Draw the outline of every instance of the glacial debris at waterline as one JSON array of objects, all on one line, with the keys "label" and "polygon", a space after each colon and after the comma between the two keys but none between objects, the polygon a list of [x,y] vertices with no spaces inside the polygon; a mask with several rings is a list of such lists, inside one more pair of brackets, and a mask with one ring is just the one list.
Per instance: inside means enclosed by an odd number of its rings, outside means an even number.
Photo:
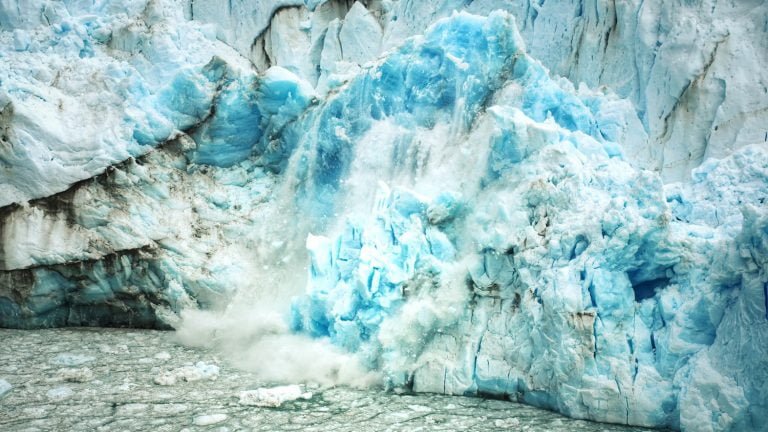
[{"label": "glacial debris at waterline", "polygon": [[[746,96],[744,78],[722,70],[723,52],[738,55],[729,36],[719,39],[709,57],[710,38],[739,16],[736,9],[678,7],[691,22],[711,25],[700,58],[676,75],[673,71],[684,28],[665,6],[639,6],[635,14],[600,3],[594,13],[582,4],[572,19],[586,27],[614,17],[600,53],[589,57],[585,29],[572,57],[553,54],[573,47],[555,44],[548,53],[535,36],[563,18],[549,2],[529,13],[505,2],[442,3],[482,14],[457,13],[440,20],[441,6],[409,2],[252,4],[254,21],[238,28],[258,30],[247,53],[236,35],[209,24],[246,18],[216,15],[195,1],[189,10],[176,1],[103,2],[87,5],[63,2],[0,8],[4,62],[0,62],[1,180],[0,325],[11,327],[78,325],[178,326],[177,312],[191,308],[220,309],[255,298],[269,287],[279,285],[293,331],[328,340],[357,355],[365,367],[383,372],[387,385],[427,392],[501,396],[592,420],[690,430],[764,430],[768,401],[768,151],[757,130],[765,105]],[[580,79],[587,58],[600,58],[606,86],[619,93],[597,92],[553,75],[536,57],[558,72],[557,57],[573,62],[564,75]],[[624,59],[615,44],[629,44],[631,28],[642,37],[634,49],[636,74],[621,82],[609,62]],[[646,22],[623,21],[629,16],[659,21],[655,35],[644,34]],[[749,16],[766,16],[766,5],[755,5]],[[433,22],[428,28],[413,25],[417,16]],[[717,158],[701,162],[708,144]],[[308,253],[310,262],[307,280],[300,276]],[[654,58],[640,54],[656,43]],[[754,80],[765,83],[765,72],[755,71]],[[666,156],[689,156],[670,165]]]}]

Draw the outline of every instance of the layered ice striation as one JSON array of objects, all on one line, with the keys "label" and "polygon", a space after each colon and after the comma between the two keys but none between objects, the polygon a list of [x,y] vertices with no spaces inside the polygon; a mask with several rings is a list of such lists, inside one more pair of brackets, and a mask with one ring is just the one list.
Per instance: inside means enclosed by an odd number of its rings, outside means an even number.
[{"label": "layered ice striation", "polygon": [[184,308],[218,309],[279,298],[294,331],[327,340],[355,354],[368,369],[381,371],[389,388],[507,398],[592,420],[689,430],[765,430],[768,407],[768,150],[765,143],[765,5],[759,2],[710,2],[674,5],[650,2],[388,1],[313,1],[197,0],[11,1],[0,6],[0,326],[31,328],[68,325],[168,326]]},{"label": "layered ice striation", "polygon": [[[183,20],[183,11],[173,2],[106,2],[90,5],[60,2],[2,7],[1,19],[19,26],[12,32],[2,32],[3,42],[13,48],[3,51],[0,68],[1,166],[0,323],[5,326],[112,325],[151,326],[164,325],[156,309],[178,312],[184,305],[208,306],[225,303],[239,287],[252,283],[240,258],[257,255],[253,244],[266,235],[252,230],[269,210],[257,210],[270,199],[274,178],[250,158],[264,149],[272,136],[314,102],[314,89],[296,75],[278,66],[259,76],[236,51],[215,39],[215,28]],[[47,25],[22,25],[21,21],[42,16]]]}]

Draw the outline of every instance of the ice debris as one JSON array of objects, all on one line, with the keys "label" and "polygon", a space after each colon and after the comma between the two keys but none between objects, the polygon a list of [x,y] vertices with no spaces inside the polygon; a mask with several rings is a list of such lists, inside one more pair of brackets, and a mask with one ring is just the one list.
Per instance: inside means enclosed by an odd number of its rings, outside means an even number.
[{"label": "ice debris", "polygon": [[153,378],[155,384],[163,386],[169,386],[177,384],[179,382],[191,382],[203,380],[216,380],[219,374],[219,367],[213,364],[207,364],[201,361],[192,366],[184,366],[168,371],[163,372]]},{"label": "ice debris", "polygon": [[82,383],[90,381],[94,379],[94,373],[90,368],[84,367],[82,368],[68,368],[60,369],[57,373],[57,377],[61,380],[67,382]]},{"label": "ice debris", "polygon": [[154,358],[161,361],[166,361],[170,359],[171,359],[171,355],[167,352],[165,350],[154,355]]},{"label": "ice debris", "polygon": [[6,394],[10,392],[13,387],[8,381],[4,379],[0,379],[0,398],[4,397]]},{"label": "ice debris", "polygon": [[70,387],[64,386],[60,386],[49,390],[46,394],[48,398],[54,401],[60,401],[71,397],[74,395],[74,391]]},{"label": "ice debris", "polygon": [[51,361],[54,364],[65,366],[78,366],[94,361],[95,357],[83,354],[63,353],[53,358]]},{"label": "ice debris", "polygon": [[194,417],[193,423],[198,426],[207,426],[223,422],[229,417],[225,414],[220,414],[216,414],[202,415]]},{"label": "ice debris", "polygon": [[284,403],[301,399],[307,400],[312,398],[313,394],[304,390],[301,385],[287,385],[267,388],[260,388],[253,390],[248,390],[240,392],[239,397],[239,402],[241,405],[265,407],[279,407]]}]

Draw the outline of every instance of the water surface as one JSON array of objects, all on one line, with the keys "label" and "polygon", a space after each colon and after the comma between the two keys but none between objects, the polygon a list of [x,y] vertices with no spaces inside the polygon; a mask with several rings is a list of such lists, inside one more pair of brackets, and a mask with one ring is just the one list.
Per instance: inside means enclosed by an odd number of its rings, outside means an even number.
[{"label": "water surface", "polygon": [[234,431],[243,430],[266,431],[494,431],[511,430],[534,431],[641,431],[646,429],[596,423],[570,419],[554,413],[507,401],[438,395],[400,395],[376,389],[360,390],[341,387],[331,388],[307,388],[313,395],[311,399],[288,402],[277,409],[242,405],[239,398],[239,392],[265,386],[253,374],[232,368],[214,352],[184,347],[174,342],[172,333],[154,330],[90,329],[0,330],[0,377],[13,387],[0,397],[0,431],[63,431],[67,430],[130,431]]}]

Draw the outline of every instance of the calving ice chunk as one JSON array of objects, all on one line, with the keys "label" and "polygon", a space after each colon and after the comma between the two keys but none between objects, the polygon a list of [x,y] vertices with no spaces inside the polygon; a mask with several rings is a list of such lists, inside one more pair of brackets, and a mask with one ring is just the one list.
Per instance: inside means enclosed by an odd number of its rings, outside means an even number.
[{"label": "calving ice chunk", "polygon": [[[326,230],[331,236],[310,235],[306,243],[311,259],[306,295],[295,299],[292,316],[293,329],[326,338],[358,354],[365,365],[383,370],[390,387],[457,394],[493,394],[595,420],[652,426],[693,427],[711,415],[718,416],[718,429],[760,428],[755,408],[766,404],[768,332],[764,291],[765,273],[760,244],[767,241],[768,232],[754,229],[764,218],[768,178],[768,151],[762,146],[747,147],[721,161],[709,162],[693,173],[693,183],[664,186],[657,174],[634,167],[622,158],[621,141],[632,134],[633,114],[614,100],[551,78],[539,63],[521,52],[521,45],[505,45],[483,64],[499,82],[478,87],[453,85],[444,65],[477,64],[475,59],[497,40],[516,40],[514,24],[499,13],[484,19],[459,14],[440,22],[331,98],[324,109],[333,109],[335,101],[357,96],[358,82],[365,82],[367,92],[387,91],[380,100],[396,100],[399,90],[380,78],[384,73],[411,77],[423,73],[418,90],[404,105],[389,104],[335,119],[336,136],[313,135],[319,154],[338,145],[338,160],[351,167],[344,183],[318,182],[338,168],[319,159],[312,178],[320,189],[361,197],[373,195],[366,177],[386,179],[367,208],[342,214],[345,222]],[[341,150],[337,130],[347,130],[343,146],[364,147],[373,137],[358,126],[373,130],[383,123],[410,124],[413,128],[375,139],[378,158],[395,163],[371,164],[364,153]],[[749,355],[721,358],[727,339]],[[472,100],[483,100],[483,110],[465,109]],[[744,323],[750,331],[732,333],[736,321]],[[367,177],[355,171],[356,163],[366,164]],[[426,160],[408,158],[423,151],[431,152]],[[711,398],[720,393],[729,395],[727,402]],[[432,139],[442,140],[440,149],[430,144]],[[449,69],[472,74],[473,68]],[[435,66],[420,71],[422,61]],[[475,43],[463,46],[469,34]],[[454,129],[445,135],[442,123]]]}]

